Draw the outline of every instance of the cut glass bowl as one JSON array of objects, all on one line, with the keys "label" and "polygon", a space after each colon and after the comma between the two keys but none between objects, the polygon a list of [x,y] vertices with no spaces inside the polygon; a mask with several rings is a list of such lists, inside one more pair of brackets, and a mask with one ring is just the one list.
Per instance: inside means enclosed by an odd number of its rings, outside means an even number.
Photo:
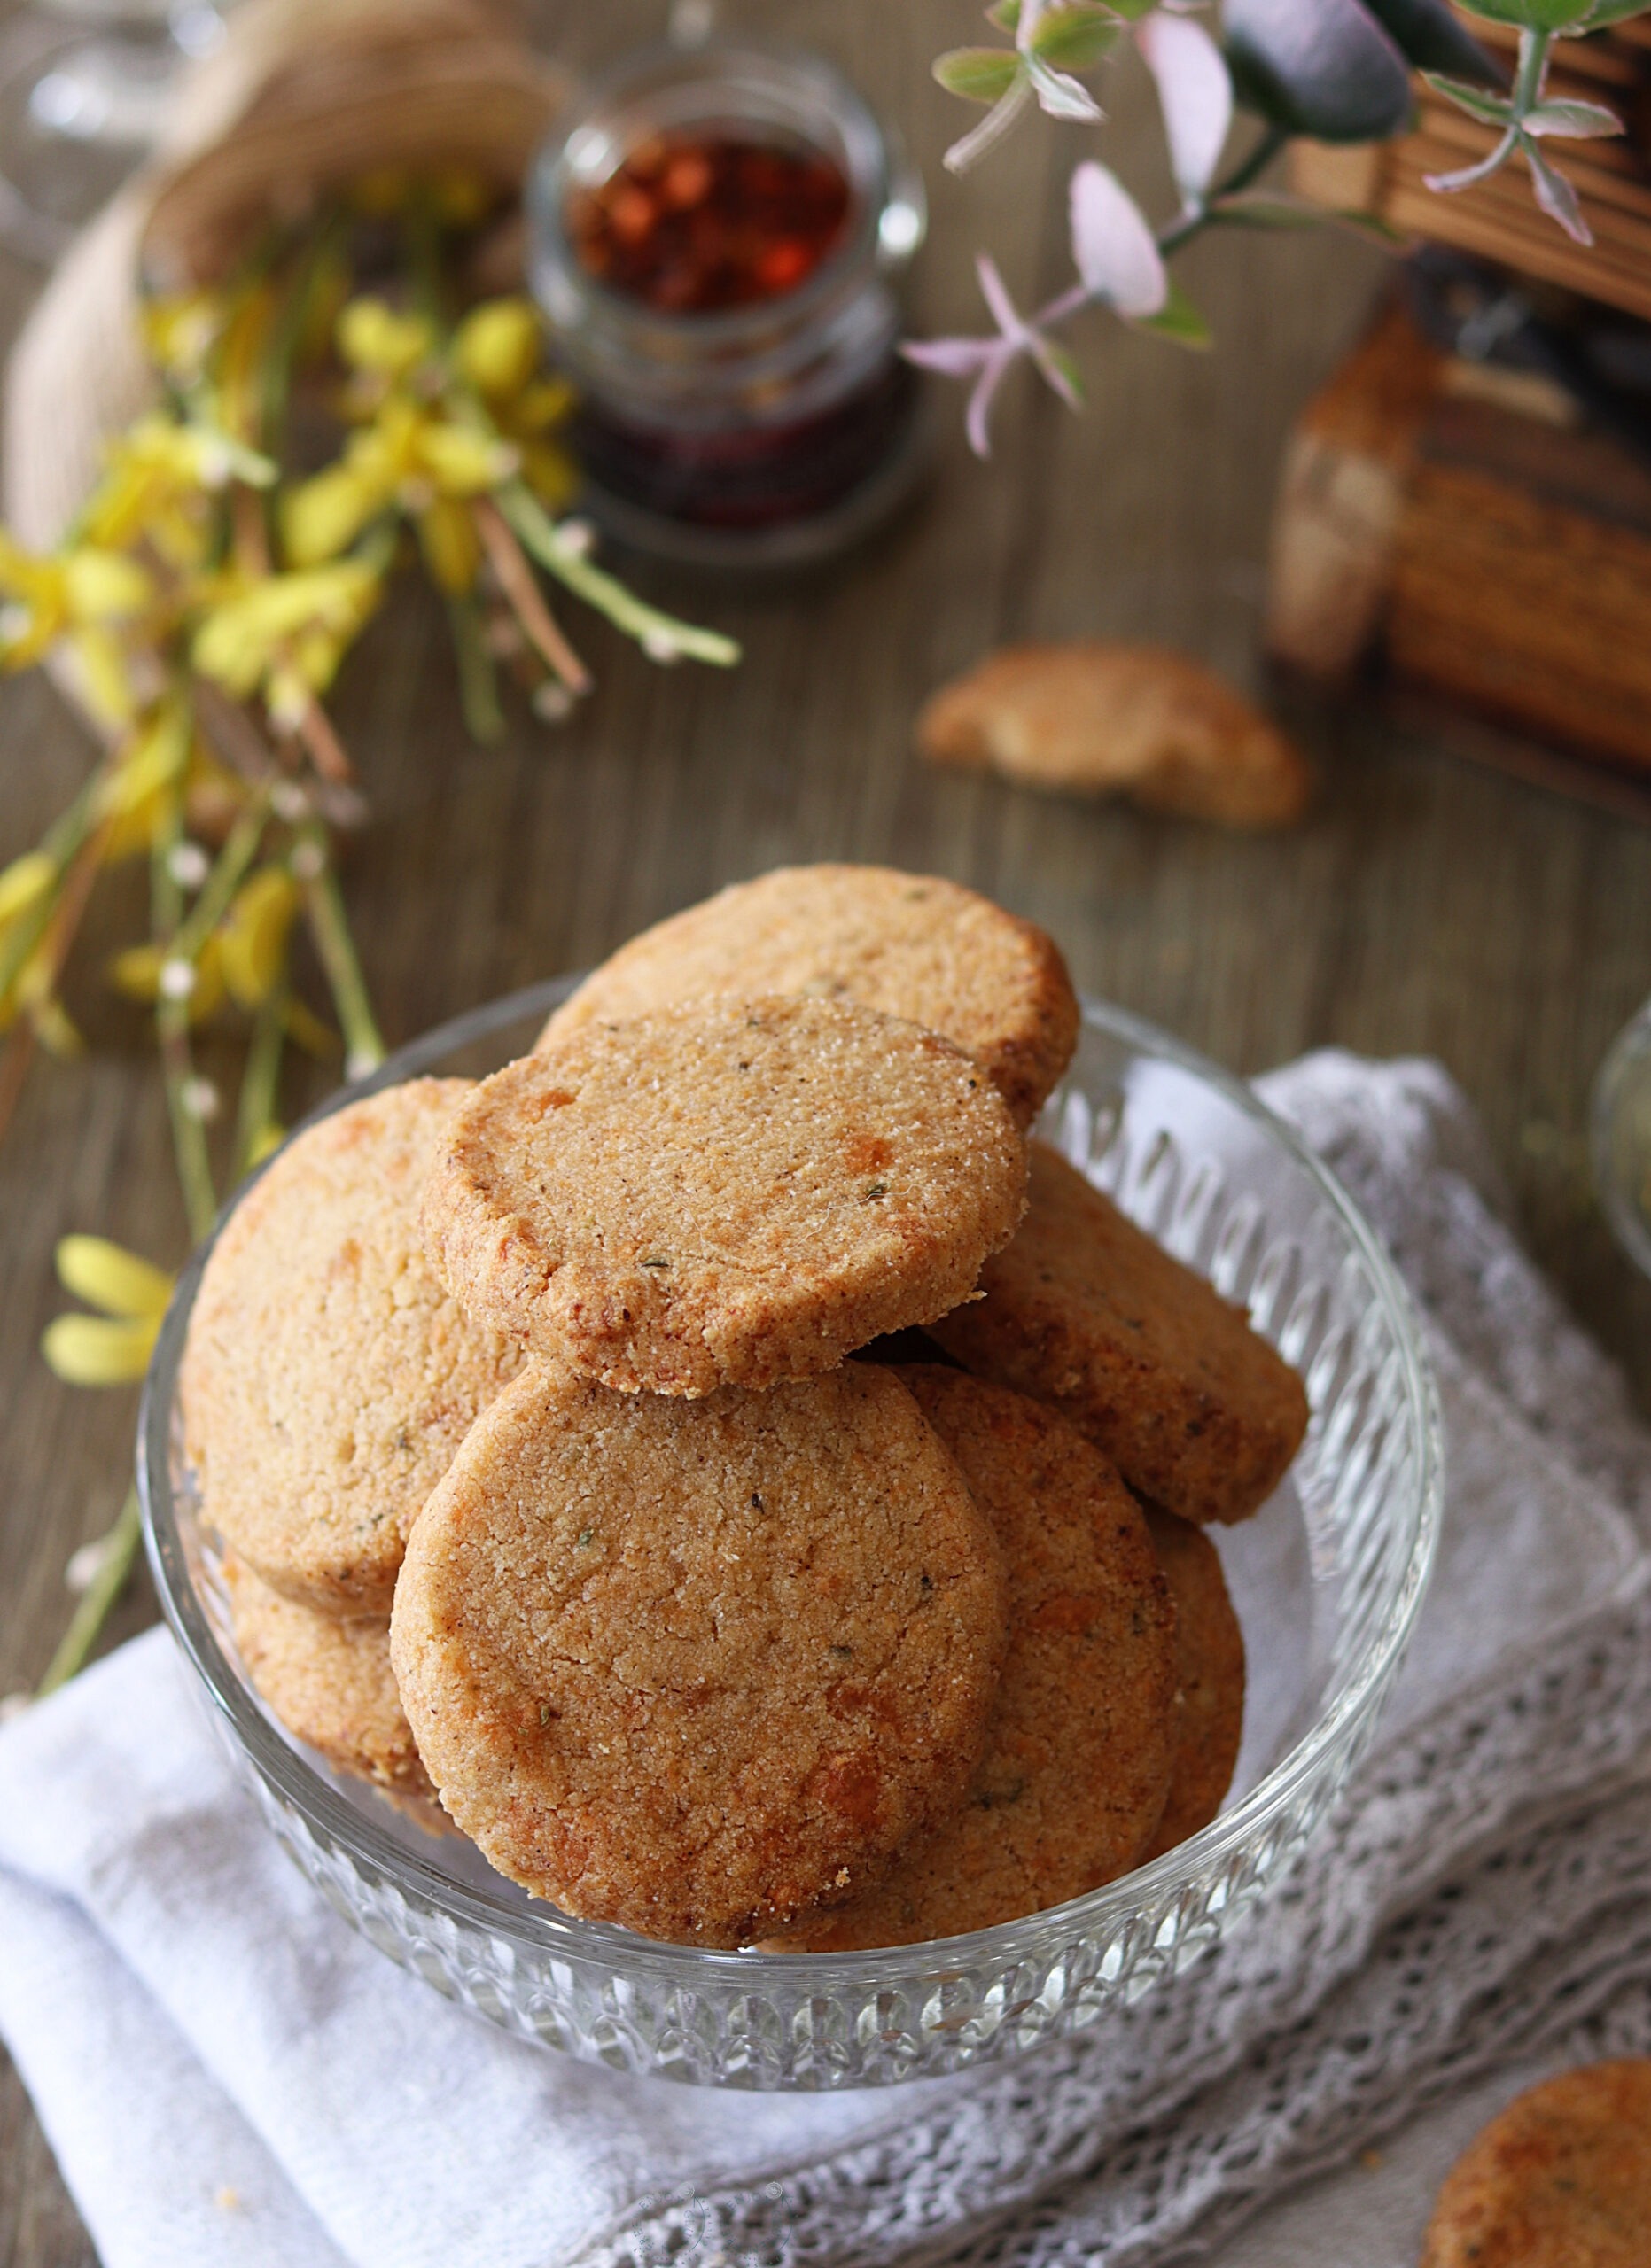
[{"label": "cut glass bowl", "polygon": [[[1040,1130],[1175,1254],[1207,1276],[1304,1375],[1313,1415],[1306,1441],[1286,1482],[1252,1521],[1212,1531],[1244,1629],[1253,1672],[1242,1750],[1227,1807],[1210,1827],[1145,1868],[1061,1907],[959,1938],[869,1953],[783,1955],[678,1947],[565,1915],[502,1878],[458,1835],[433,1835],[368,1784],[337,1776],[269,1716],[238,1665],[217,1560],[181,1454],[177,1371],[206,1247],[185,1270],[157,1344],[139,1418],[138,1467],[150,1556],[166,1616],[194,1670],[233,1768],[276,1837],[322,1894],[378,1947],[443,1993],[518,2035],[628,2071],[751,2089],[819,2089],[878,2085],[946,2072],[1086,2027],[1190,1963],[1279,1882],[1343,1788],[1390,1688],[1422,1596],[1437,1535],[1441,1469],[1437,1395],[1407,1298],[1371,1232],[1336,1182],[1243,1086],[1164,1034],[1117,1009],[1088,1002],[1078,1053]],[[574,979],[526,990],[440,1027],[326,1107],[417,1074],[481,1076],[526,1049]]]}]

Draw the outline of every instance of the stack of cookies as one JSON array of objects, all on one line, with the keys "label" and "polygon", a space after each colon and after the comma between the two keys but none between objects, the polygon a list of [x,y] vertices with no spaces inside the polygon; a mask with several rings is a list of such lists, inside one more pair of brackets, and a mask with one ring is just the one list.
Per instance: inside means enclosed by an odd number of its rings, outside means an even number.
[{"label": "stack of cookies", "polygon": [[1043,933],[952,883],[864,866],[786,869],[730,889],[632,941],[557,1010],[532,1054],[480,1083],[418,1080],[348,1107],[292,1141],[238,1208],[212,1254],[194,1307],[183,1381],[186,1442],[207,1520],[221,1537],[241,1659],[273,1713],[329,1760],[455,1822],[502,1873],[570,1913],[701,1946],[845,1950],[948,1937],[1062,1903],[1165,1851],[1215,1815],[1233,1774],[1243,1713],[1244,1646],[1205,1524],[1248,1518],[1282,1478],[1308,1417],[1301,1381],[1229,1307],[1027,1131],[1069,1062],[1079,1016],[1060,953]]}]

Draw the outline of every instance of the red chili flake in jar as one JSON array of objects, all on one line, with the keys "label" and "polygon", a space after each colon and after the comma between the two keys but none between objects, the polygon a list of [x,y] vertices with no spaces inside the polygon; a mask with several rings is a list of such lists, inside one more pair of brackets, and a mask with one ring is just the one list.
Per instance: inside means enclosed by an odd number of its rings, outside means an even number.
[{"label": "red chili flake in jar", "polygon": [[823,154],[731,137],[656,136],[635,148],[605,181],[572,199],[566,219],[574,253],[588,274],[666,314],[712,314],[780,297],[801,285],[837,245],[849,206],[847,183],[840,169]]}]

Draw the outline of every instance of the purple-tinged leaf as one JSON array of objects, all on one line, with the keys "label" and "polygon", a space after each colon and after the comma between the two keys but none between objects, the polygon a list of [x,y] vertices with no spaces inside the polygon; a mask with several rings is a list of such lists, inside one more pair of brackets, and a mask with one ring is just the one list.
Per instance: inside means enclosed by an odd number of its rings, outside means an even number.
[{"label": "purple-tinged leaf", "polygon": [[992,404],[1014,357],[1014,350],[1001,346],[983,369],[970,395],[965,419],[966,434],[971,450],[983,460],[990,456],[989,419]]},{"label": "purple-tinged leaf", "polygon": [[1104,114],[1094,99],[1076,78],[1052,69],[1035,57],[1028,66],[1031,83],[1041,110],[1052,117],[1079,122],[1099,121]]},{"label": "purple-tinged leaf", "polygon": [[1622,120],[1605,105],[1581,99],[1565,98],[1544,101],[1524,115],[1520,122],[1526,135],[1587,138],[1619,136],[1625,130]]},{"label": "purple-tinged leaf", "polygon": [[1401,130],[1411,116],[1410,75],[1406,58],[1386,30],[1355,0],[1227,0],[1223,18],[1227,52],[1239,99],[1284,130],[1330,142],[1358,142],[1387,137]]},{"label": "purple-tinged leaf", "polygon": [[1497,87],[1507,83],[1504,67],[1469,34],[1445,0],[1364,0],[1370,12],[1381,22],[1413,68],[1450,74],[1483,86]]},{"label": "purple-tinged leaf", "polygon": [[1031,335],[1027,325],[1014,304],[991,255],[978,254],[976,262],[977,280],[984,298],[1002,339],[1016,346],[1024,346]]},{"label": "purple-tinged leaf", "polygon": [[1424,175],[1425,187],[1437,193],[1456,193],[1469,188],[1500,169],[1519,147],[1517,134],[1511,127],[1491,151],[1475,165],[1451,173]]},{"label": "purple-tinged leaf", "polygon": [[998,339],[957,338],[902,343],[900,355],[908,362],[946,377],[962,377],[974,376],[999,350]]},{"label": "purple-tinged leaf", "polygon": [[1157,88],[1174,177],[1184,200],[1190,206],[1201,200],[1215,173],[1232,122],[1233,94],[1230,75],[1215,42],[1203,26],[1188,17],[1155,12],[1140,22],[1135,34]]},{"label": "purple-tinged leaf", "polygon": [[1019,73],[1006,92],[972,130],[947,149],[942,160],[949,171],[962,175],[994,146],[1010,129],[1032,97],[1028,78]]},{"label": "purple-tinged leaf", "polygon": [[1421,74],[1426,84],[1467,114],[1482,122],[1505,128],[1513,121],[1514,106],[1507,97],[1452,77],[1429,71]]},{"label": "purple-tinged leaf", "polygon": [[1523,149],[1532,178],[1533,190],[1539,206],[1577,243],[1586,247],[1593,243],[1593,232],[1584,216],[1573,184],[1546,160],[1533,143],[1524,143]]},{"label": "purple-tinged leaf", "polygon": [[966,100],[992,104],[1001,99],[1025,67],[1014,50],[977,47],[951,50],[937,58],[931,67],[933,78],[947,91]]},{"label": "purple-tinged leaf", "polygon": [[1070,189],[1070,222],[1073,259],[1087,291],[1128,318],[1136,319],[1156,315],[1165,305],[1170,287],[1153,233],[1135,204],[1112,173],[1096,161],[1088,160],[1075,169]]}]

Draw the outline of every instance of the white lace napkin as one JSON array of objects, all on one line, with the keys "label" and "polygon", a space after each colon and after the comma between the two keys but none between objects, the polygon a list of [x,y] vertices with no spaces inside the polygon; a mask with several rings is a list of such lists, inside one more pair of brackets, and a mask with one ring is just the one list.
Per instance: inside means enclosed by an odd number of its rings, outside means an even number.
[{"label": "white lace napkin", "polygon": [[[1354,2164],[1268,2211],[1227,2258],[1398,2268],[1437,2138],[1546,2057],[1651,2043],[1651,1608],[1639,1523],[1651,1524],[1651,1442],[1631,1418],[1616,1377],[1564,1317],[1505,1228],[1467,1107],[1437,1067],[1318,1055],[1263,1084],[1342,1174],[1382,1231],[1429,1315],[1445,1394],[1451,1477],[1441,1565],[1383,1731],[1343,1813],[1263,1913],[1173,1985],[1082,2038],[960,2078],[835,2097],[729,2096],[619,2078],[498,2035],[388,1964],[328,1910],[267,1837],[231,1783],[164,1634],[139,1640],[0,1734],[0,2023],[108,2268],[713,2268],[955,2257],[1020,2264],[1140,2263],[1220,2241],[1295,2182]],[[1354,2153],[1392,2134],[1391,2158],[1363,2166]],[[1450,2115],[1413,2124],[1418,2108],[1445,2098]]]}]

